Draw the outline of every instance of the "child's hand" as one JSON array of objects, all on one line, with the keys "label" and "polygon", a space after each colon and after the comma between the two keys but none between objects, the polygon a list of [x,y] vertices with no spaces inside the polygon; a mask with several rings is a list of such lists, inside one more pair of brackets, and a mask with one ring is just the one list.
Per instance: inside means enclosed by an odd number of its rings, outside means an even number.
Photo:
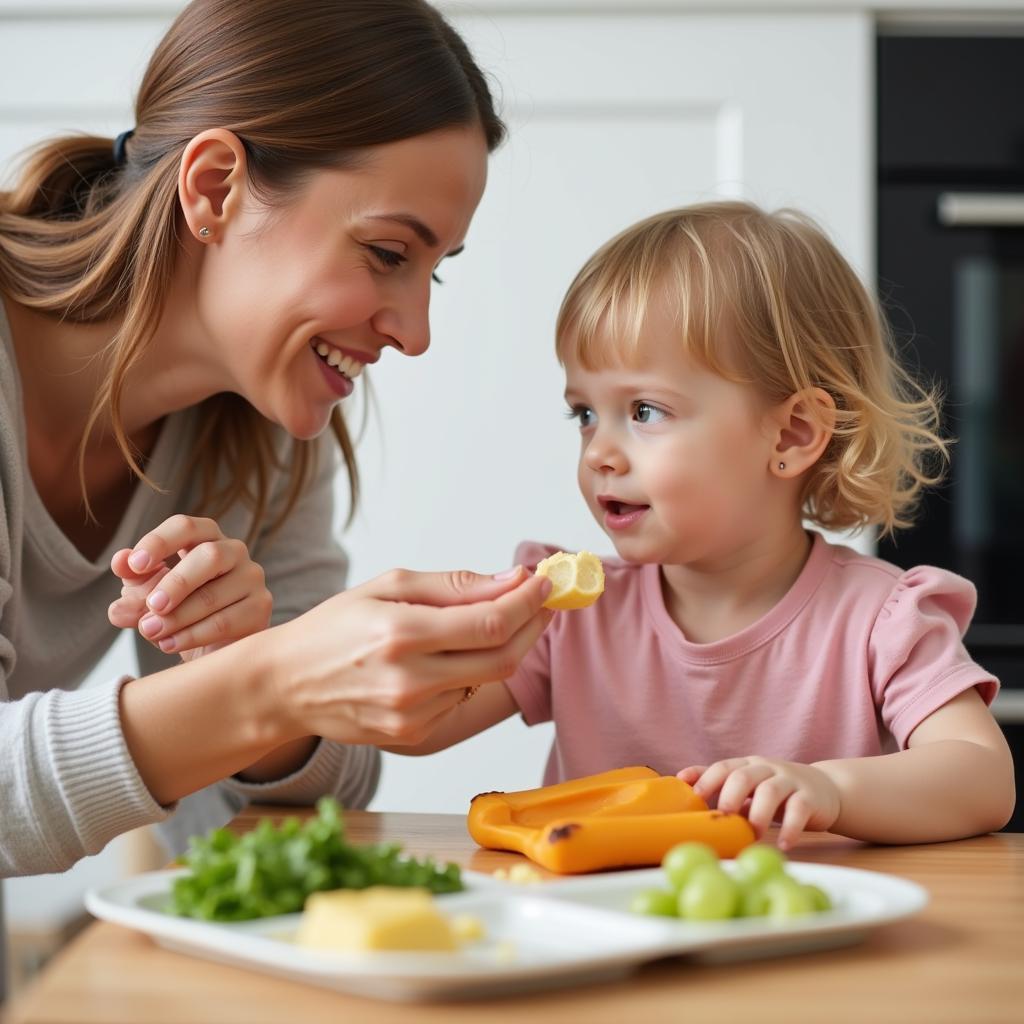
[{"label": "child's hand", "polygon": [[746,814],[758,837],[762,837],[773,822],[781,817],[782,823],[778,843],[780,848],[787,849],[796,844],[803,830],[825,831],[838,819],[840,812],[840,793],[833,780],[820,769],[809,765],[755,756],[718,761],[710,766],[691,766],[677,773],[679,778],[690,784],[699,795],[710,802],[717,793],[717,809],[727,812],[741,812],[746,807]]},{"label": "child's hand", "polygon": [[269,626],[272,603],[261,566],[251,560],[245,543],[225,537],[214,520],[176,514],[141,539],[133,549],[122,549],[112,557],[111,570],[123,580],[122,597],[110,605],[107,618],[118,628],[137,628],[142,636],[166,653],[177,652],[188,661]]}]

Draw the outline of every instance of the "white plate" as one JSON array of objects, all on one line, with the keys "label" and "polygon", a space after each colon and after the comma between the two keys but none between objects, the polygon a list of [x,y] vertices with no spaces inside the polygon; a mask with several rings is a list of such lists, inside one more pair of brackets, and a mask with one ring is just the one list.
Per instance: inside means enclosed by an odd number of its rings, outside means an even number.
[{"label": "white plate", "polygon": [[660,869],[609,873],[525,886],[501,882],[475,872],[463,871],[467,892],[437,898],[444,912],[473,914],[482,921],[486,937],[453,953],[402,953],[336,954],[302,949],[290,941],[300,917],[296,914],[231,924],[211,923],[173,916],[163,911],[172,881],[183,869],[144,874],[86,893],[86,907],[97,917],[144,932],[166,948],[330,988],[387,1000],[414,1001],[474,997],[619,978],[644,962],[671,955],[685,955],[709,961],[773,956],[858,942],[870,928],[916,913],[927,903],[927,894],[919,885],[888,875],[839,867],[790,861],[787,868],[795,878],[821,886],[833,900],[833,911],[779,922],[758,918],[699,924],[633,915],[626,909],[631,895],[639,889],[664,883]]}]

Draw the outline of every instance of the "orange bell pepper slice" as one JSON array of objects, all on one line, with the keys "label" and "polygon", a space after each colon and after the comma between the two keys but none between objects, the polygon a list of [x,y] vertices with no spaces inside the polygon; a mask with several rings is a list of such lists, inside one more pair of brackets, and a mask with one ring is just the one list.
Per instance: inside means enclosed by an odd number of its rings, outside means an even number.
[{"label": "orange bell pepper slice", "polygon": [[702,841],[714,848],[720,857],[731,857],[755,840],[754,831],[744,816],[709,810],[705,802],[688,784],[673,776],[661,776],[651,768],[639,766],[623,768],[537,789],[508,793],[496,792],[480,794],[472,800],[467,822],[470,835],[482,848],[517,851],[555,873],[579,873],[612,868],[658,865],[669,848],[683,841]]}]

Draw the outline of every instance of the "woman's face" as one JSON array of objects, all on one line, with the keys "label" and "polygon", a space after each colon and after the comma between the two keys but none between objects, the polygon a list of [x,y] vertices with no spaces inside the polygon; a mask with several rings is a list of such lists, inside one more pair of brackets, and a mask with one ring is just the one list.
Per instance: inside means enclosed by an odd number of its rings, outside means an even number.
[{"label": "woman's face", "polygon": [[430,341],[428,314],[432,274],[441,260],[459,250],[485,187],[488,152],[482,131],[475,126],[446,129],[373,148],[355,168],[316,171],[292,201],[270,209],[248,193],[226,223],[216,244],[205,247],[197,284],[197,317],[224,388],[241,394],[261,413],[299,439],[313,438],[327,426],[333,406],[353,390],[353,380],[387,348],[413,357],[426,351]]}]

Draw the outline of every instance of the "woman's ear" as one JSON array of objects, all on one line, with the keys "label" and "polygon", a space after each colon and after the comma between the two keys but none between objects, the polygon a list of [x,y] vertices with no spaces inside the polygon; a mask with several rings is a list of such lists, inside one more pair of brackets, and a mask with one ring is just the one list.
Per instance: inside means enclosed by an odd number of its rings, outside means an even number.
[{"label": "woman's ear", "polygon": [[195,136],[187,145],[182,155],[178,183],[179,200],[190,232],[199,242],[206,244],[222,238],[225,226],[240,206],[247,170],[245,147],[235,134],[225,129],[209,129]]},{"label": "woman's ear", "polygon": [[832,397],[822,388],[811,388],[794,394],[770,413],[775,433],[770,470],[775,476],[785,479],[798,477],[818,461],[832,437],[835,425],[836,406]]}]

